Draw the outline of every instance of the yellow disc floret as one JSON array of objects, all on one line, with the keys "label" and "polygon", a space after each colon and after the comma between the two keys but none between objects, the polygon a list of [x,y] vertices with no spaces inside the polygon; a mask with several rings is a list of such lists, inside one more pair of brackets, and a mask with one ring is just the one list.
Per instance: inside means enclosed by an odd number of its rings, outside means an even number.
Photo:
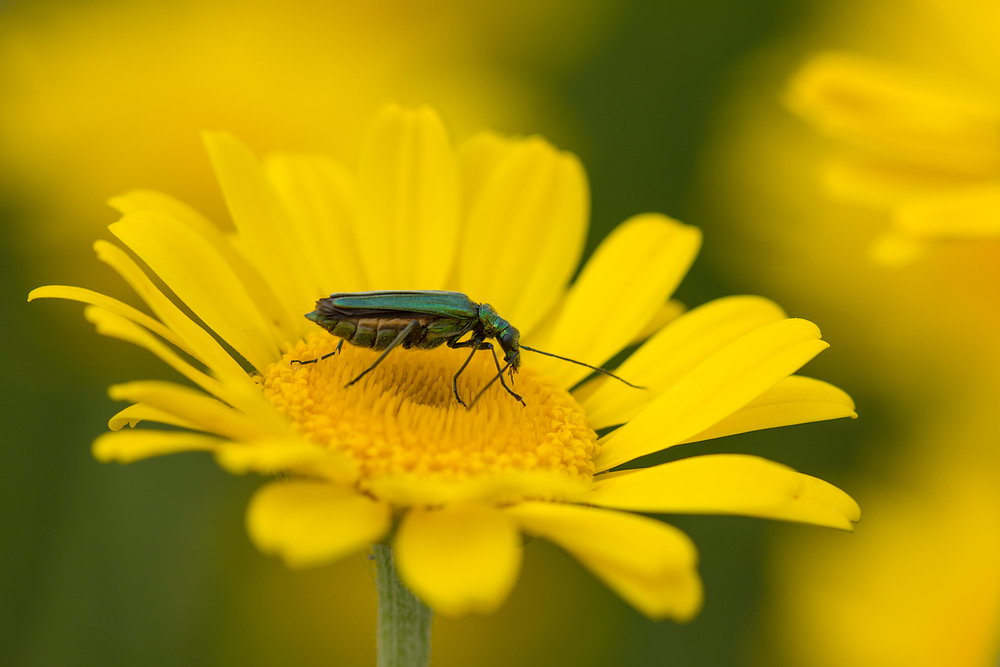
[{"label": "yellow disc floret", "polygon": [[[526,366],[510,380],[527,405],[521,405],[495,382],[469,410],[459,404],[452,393],[452,378],[470,352],[442,347],[431,350],[394,350],[378,367],[353,386],[346,386],[376,359],[379,353],[345,344],[339,354],[315,364],[301,365],[292,361],[315,359],[334,350],[337,339],[323,333],[312,334],[266,370],[262,379],[265,395],[291,422],[306,440],[349,455],[359,463],[363,484],[388,476],[426,476],[450,483],[497,475],[546,473],[585,483],[594,475],[593,457],[598,453],[597,437],[586,421],[585,412],[567,392]],[[459,379],[458,390],[467,404],[497,373],[489,351],[479,351]]]}]

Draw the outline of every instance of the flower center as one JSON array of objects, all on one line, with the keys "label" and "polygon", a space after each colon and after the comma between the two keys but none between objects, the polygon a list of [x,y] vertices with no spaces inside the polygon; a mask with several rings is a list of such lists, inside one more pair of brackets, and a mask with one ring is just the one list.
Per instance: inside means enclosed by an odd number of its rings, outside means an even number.
[{"label": "flower center", "polygon": [[[345,344],[337,355],[311,365],[292,364],[293,360],[313,360],[334,350],[338,339],[319,331],[302,341],[279,361],[270,365],[263,375],[264,395],[289,419],[305,440],[348,454],[359,463],[363,487],[373,488],[372,480],[389,477],[425,478],[448,484],[477,478],[531,476],[537,494],[539,473],[566,481],[588,483],[594,474],[593,457],[598,453],[597,436],[587,423],[585,412],[569,393],[526,366],[506,382],[524,399],[524,406],[495,381],[469,410],[459,404],[452,391],[452,379],[471,351],[441,347],[431,350],[395,349],[373,370],[352,386],[346,386],[374,362],[381,353]],[[490,351],[477,351],[457,382],[459,394],[467,405],[498,374]]]}]

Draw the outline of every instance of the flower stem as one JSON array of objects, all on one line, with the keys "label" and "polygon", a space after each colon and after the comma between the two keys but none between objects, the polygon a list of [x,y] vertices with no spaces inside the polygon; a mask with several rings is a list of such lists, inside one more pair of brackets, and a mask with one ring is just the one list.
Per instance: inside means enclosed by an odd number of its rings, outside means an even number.
[{"label": "flower stem", "polygon": [[376,583],[378,594],[377,635],[377,667],[426,667],[430,664],[432,611],[404,586],[396,575],[391,549],[384,545],[374,545],[376,567]]}]

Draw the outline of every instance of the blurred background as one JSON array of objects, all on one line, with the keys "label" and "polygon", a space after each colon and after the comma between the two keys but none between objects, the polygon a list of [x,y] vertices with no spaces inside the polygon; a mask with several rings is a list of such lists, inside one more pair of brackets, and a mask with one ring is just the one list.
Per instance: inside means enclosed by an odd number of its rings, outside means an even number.
[{"label": "blurred background", "polygon": [[162,190],[229,224],[199,138],[201,129],[228,129],[261,154],[273,150],[327,152],[350,164],[367,118],[385,101],[434,104],[459,141],[482,129],[543,136],[582,156],[594,199],[588,253],[617,224],[633,213],[658,210],[705,230],[704,250],[677,296],[690,307],[729,294],[758,293],[817,323],[832,346],[804,371],[848,390],[858,403],[859,420],[805,425],[700,443],[668,456],[721,452],[756,453],[830,481],[854,495],[865,513],[855,535],[734,517],[663,517],[687,531],[699,548],[707,601],[701,615],[688,625],[646,621],[557,548],[538,540],[527,545],[524,571],[510,600],[494,616],[435,620],[434,665],[650,665],[735,666],[996,665],[1000,630],[1000,431],[995,414],[1000,394],[1000,242],[992,238],[945,243],[905,266],[887,268],[870,260],[870,244],[890,225],[887,211],[832,199],[822,185],[825,165],[844,148],[782,105],[789,79],[814,53],[835,48],[964,86],[1000,105],[999,18],[991,0],[890,0],[828,3],[802,0],[715,0],[613,1],[513,0],[500,9],[457,0],[287,3],[84,0],[75,2],[5,0],[0,7],[0,349],[3,360],[0,510],[0,663],[14,665],[374,665],[375,588],[361,556],[316,570],[291,571],[252,548],[243,528],[244,505],[261,480],[226,475],[206,456],[187,454],[121,466],[97,464],[89,445],[119,408],[107,398],[106,386],[129,379],[170,377],[168,369],[140,349],[96,336],[74,303],[24,303],[31,288],[45,284],[79,284],[136,303],[89,247],[115,217],[104,201],[135,186]]}]

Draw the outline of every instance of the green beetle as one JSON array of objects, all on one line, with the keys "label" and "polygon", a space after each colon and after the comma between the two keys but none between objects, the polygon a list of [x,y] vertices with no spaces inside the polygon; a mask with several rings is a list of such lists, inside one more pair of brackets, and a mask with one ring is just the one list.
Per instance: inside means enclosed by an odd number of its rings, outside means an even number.
[{"label": "green beetle", "polygon": [[[521,349],[542,354],[578,364],[615,378],[631,386],[635,386],[604,369],[522,345],[518,330],[486,303],[480,304],[459,292],[423,290],[419,291],[375,291],[333,294],[316,302],[316,309],[305,316],[341,339],[334,351],[317,359],[296,362],[302,364],[315,363],[339,352],[345,341],[353,345],[383,352],[370,366],[346,385],[351,386],[377,367],[393,349],[400,346],[404,348],[432,349],[444,344],[451,348],[471,348],[472,352],[453,377],[453,392],[459,404],[467,406],[458,393],[457,380],[478,350],[488,350],[492,352],[498,373],[477,395],[473,404],[497,378],[508,393],[523,404],[523,399],[506,384],[502,376],[509,368],[512,374],[519,369]],[[495,339],[503,351],[505,365],[501,366],[493,345],[488,339]],[[467,340],[459,341],[466,334],[472,334]]]}]

